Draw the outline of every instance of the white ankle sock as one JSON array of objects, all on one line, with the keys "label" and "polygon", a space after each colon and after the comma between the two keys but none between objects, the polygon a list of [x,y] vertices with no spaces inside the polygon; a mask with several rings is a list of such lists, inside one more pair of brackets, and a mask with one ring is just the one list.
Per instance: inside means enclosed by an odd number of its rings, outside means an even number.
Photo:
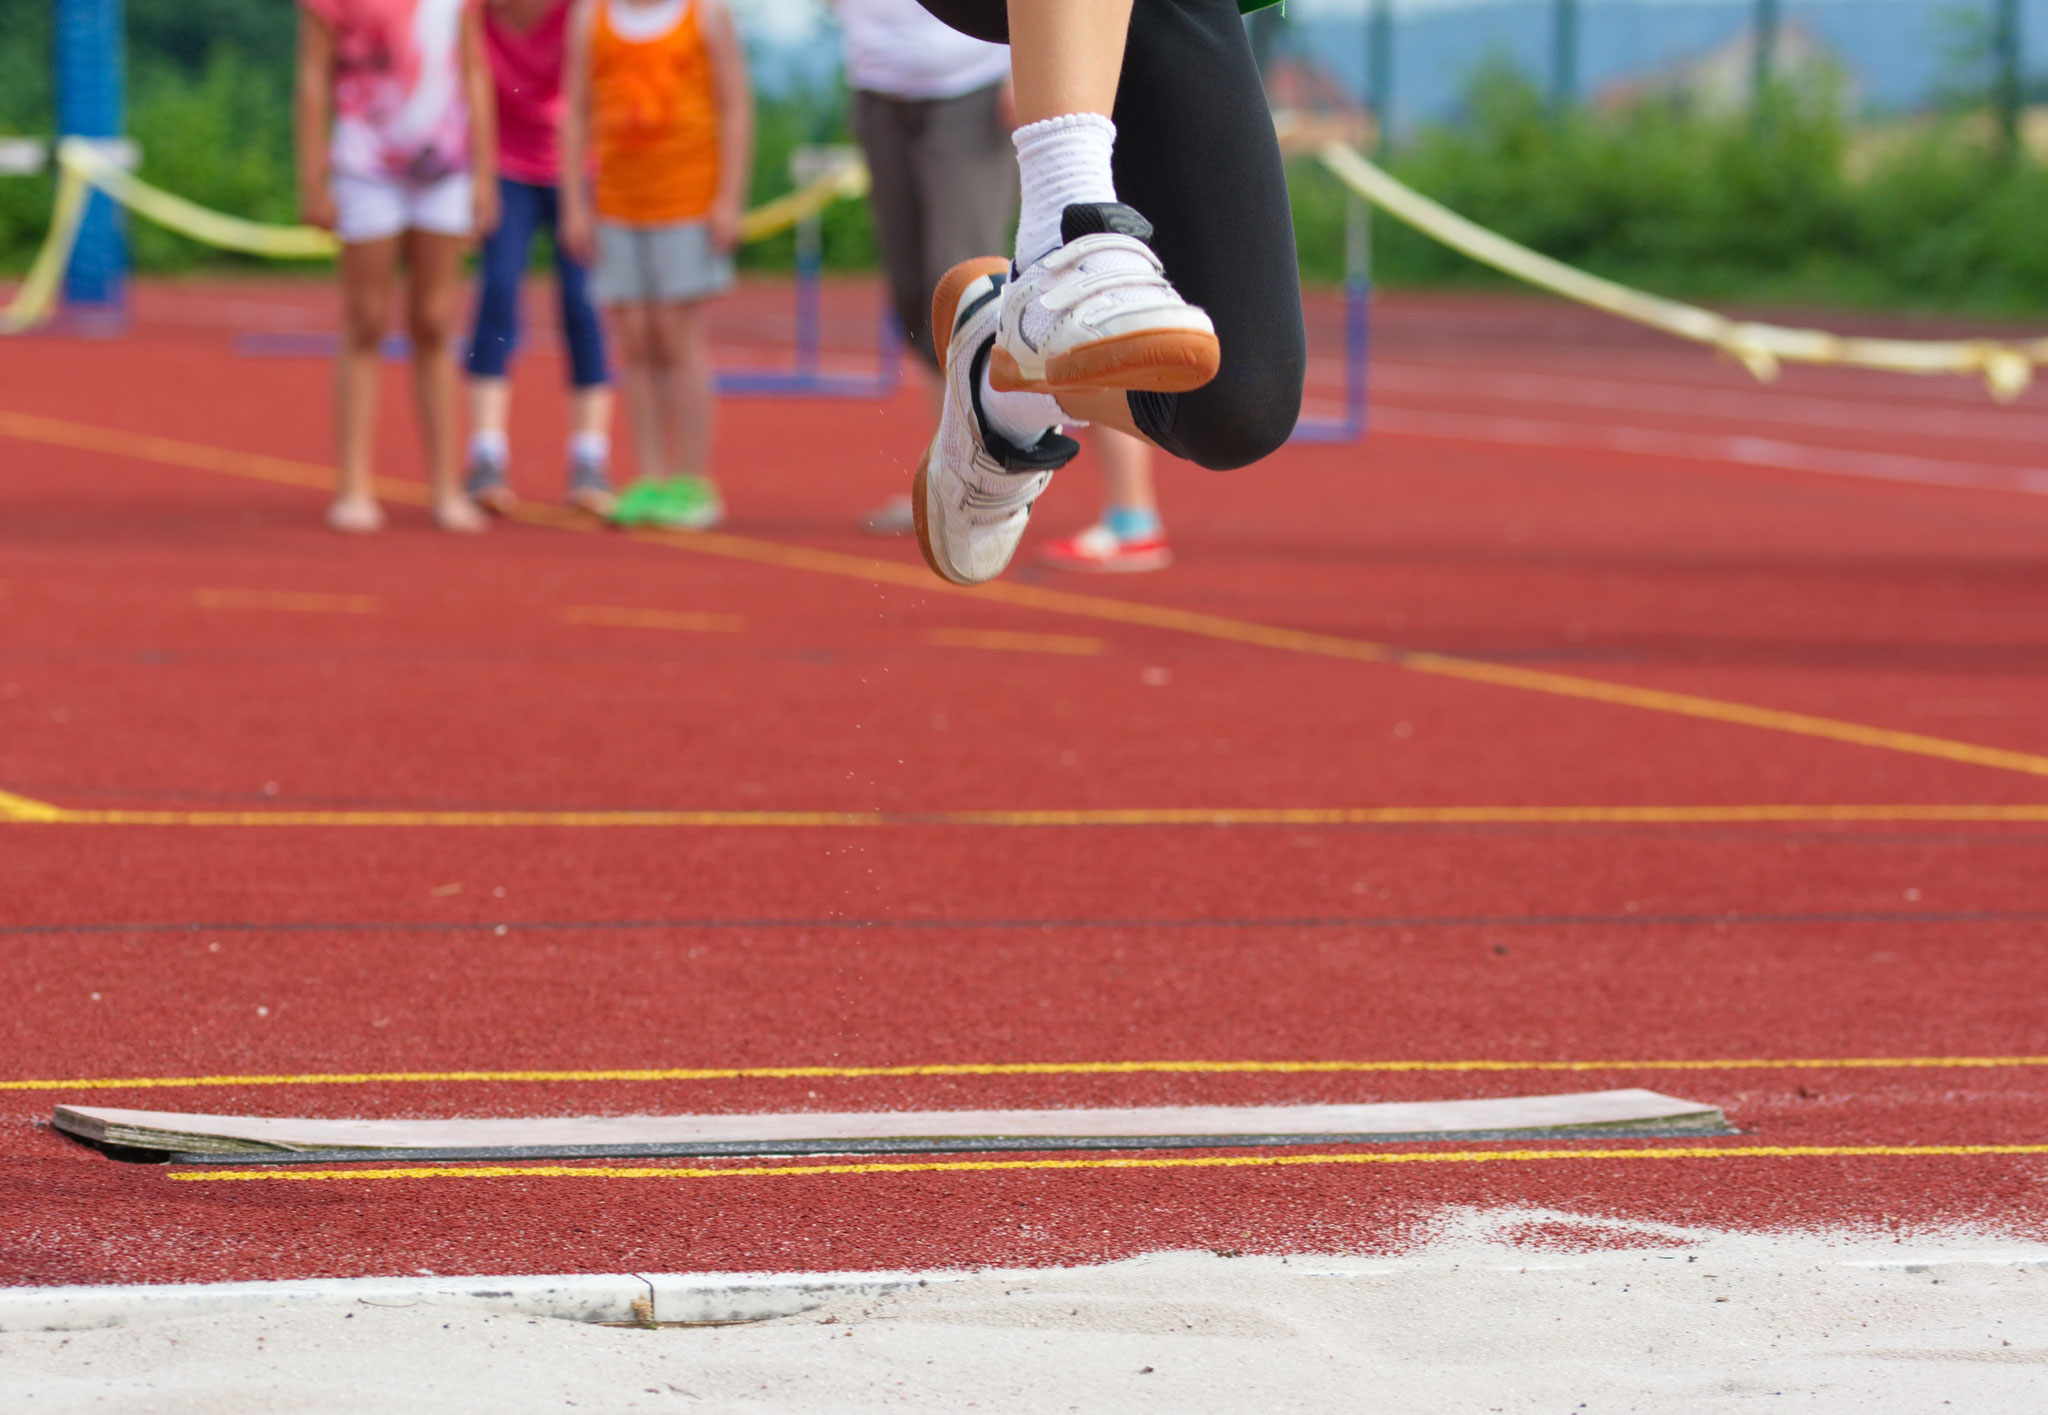
[{"label": "white ankle sock", "polygon": [[1030,449],[1047,431],[1068,421],[1053,395],[1032,391],[1001,392],[991,388],[987,367],[981,373],[979,394],[982,412],[989,427],[1020,449]]},{"label": "white ankle sock", "polygon": [[1110,161],[1117,129],[1109,118],[1093,113],[1075,113],[1028,124],[1012,133],[1019,160],[1022,196],[1015,257],[1020,271],[1062,244],[1061,227],[1063,211],[1069,204],[1117,201]]},{"label": "white ankle sock", "polygon": [[606,433],[594,431],[584,431],[572,434],[569,443],[569,453],[572,460],[581,463],[603,466],[609,461],[610,439]]},{"label": "white ankle sock", "polygon": [[503,431],[479,429],[472,432],[469,441],[470,456],[474,459],[486,459],[501,466],[509,462],[509,446],[507,436]]}]

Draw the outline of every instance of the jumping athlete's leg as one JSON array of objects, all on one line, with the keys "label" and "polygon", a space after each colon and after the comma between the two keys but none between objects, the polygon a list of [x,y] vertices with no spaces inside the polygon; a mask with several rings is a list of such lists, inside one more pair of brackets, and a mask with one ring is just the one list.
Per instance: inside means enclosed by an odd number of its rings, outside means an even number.
[{"label": "jumping athlete's leg", "polygon": [[[1113,167],[1117,195],[1152,221],[1152,244],[1177,290],[1211,317],[1225,358],[1217,378],[1195,392],[1060,392],[1059,403],[1071,420],[1101,423],[1141,435],[1175,455],[1214,468],[1242,466],[1274,451],[1291,431],[1298,412],[1306,355],[1290,214],[1282,165],[1264,93],[1235,0],[1134,0],[1112,116],[1118,125]],[[1009,40],[1022,1],[922,0],[926,8],[956,29],[995,43]]]}]

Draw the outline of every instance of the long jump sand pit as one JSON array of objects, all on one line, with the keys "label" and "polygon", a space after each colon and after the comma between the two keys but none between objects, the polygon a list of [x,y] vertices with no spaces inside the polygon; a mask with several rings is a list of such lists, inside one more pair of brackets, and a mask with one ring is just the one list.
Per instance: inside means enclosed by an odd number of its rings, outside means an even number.
[{"label": "long jump sand pit", "polygon": [[0,1335],[0,1405],[17,1410],[247,1413],[279,1411],[501,1412],[560,1409],[939,1410],[1343,1410],[1455,1412],[1608,1410],[2037,1411],[2048,1376],[2048,1247],[1987,1236],[1739,1235],[1523,1210],[1452,1214],[1429,1243],[1405,1254],[1279,1257],[1173,1252],[1098,1267],[996,1272],[840,1299],[789,1317],[739,1325],[638,1327],[571,1322],[433,1303],[378,1300],[271,1307],[91,1330]]}]

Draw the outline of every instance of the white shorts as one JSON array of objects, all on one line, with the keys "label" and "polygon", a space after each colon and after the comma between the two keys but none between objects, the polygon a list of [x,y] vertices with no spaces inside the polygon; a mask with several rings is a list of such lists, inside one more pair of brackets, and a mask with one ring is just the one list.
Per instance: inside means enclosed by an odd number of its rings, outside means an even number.
[{"label": "white shorts", "polygon": [[336,235],[343,243],[354,244],[388,239],[410,230],[453,236],[469,236],[473,230],[473,183],[469,173],[458,173],[425,182],[337,173],[331,176],[331,190],[337,209]]}]

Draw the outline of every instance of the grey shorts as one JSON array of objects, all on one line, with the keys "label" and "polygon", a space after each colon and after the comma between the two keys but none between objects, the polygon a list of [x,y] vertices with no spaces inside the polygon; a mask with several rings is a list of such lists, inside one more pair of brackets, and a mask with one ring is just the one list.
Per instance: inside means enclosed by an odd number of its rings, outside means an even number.
[{"label": "grey shorts", "polygon": [[707,222],[697,221],[651,226],[630,225],[601,220],[597,224],[597,256],[591,282],[594,298],[603,304],[688,302],[725,292],[735,280],[731,254],[715,249]]}]

